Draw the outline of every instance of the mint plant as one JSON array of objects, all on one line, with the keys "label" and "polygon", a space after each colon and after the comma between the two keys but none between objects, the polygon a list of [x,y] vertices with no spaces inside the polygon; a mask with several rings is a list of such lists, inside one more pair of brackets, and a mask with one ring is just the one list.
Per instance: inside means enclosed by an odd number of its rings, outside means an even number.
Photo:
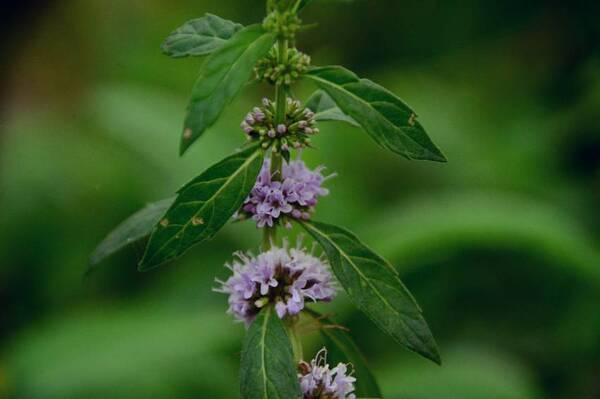
[{"label": "mint plant", "polygon": [[[444,156],[427,135],[412,109],[392,92],[340,66],[312,67],[310,58],[296,47],[297,34],[305,28],[298,14],[311,0],[267,0],[267,14],[262,24],[244,26],[210,14],[186,23],[168,37],[162,47],[164,53],[174,58],[206,56],[199,77],[193,88],[180,141],[180,153],[184,154],[219,118],[226,107],[251,80],[274,86],[274,97],[262,99],[243,119],[240,126],[246,141],[241,149],[212,166],[179,189],[176,196],[147,206],[122,223],[98,246],[91,259],[93,265],[130,243],[149,236],[138,270],[147,271],[181,256],[193,246],[210,239],[230,220],[251,220],[264,232],[258,254],[237,252],[234,261],[227,265],[232,274],[226,281],[218,281],[215,291],[228,294],[229,312],[248,327],[241,357],[241,398],[329,398],[382,397],[375,379],[348,330],[310,308],[310,303],[332,301],[341,287],[358,308],[377,326],[401,345],[435,362],[440,363],[437,346],[419,307],[392,265],[374,252],[346,229],[312,219],[320,197],[328,194],[323,166],[311,170],[301,159],[302,151],[311,150],[311,138],[319,132],[319,122],[339,121],[361,128],[382,147],[409,159],[445,161]],[[315,356],[304,357],[301,336],[308,328],[321,330],[325,347]],[[294,225],[300,226],[315,242],[309,252],[300,241],[292,246],[284,234]],[[304,102],[293,97],[290,88],[299,81],[311,83],[318,89]],[[338,363],[330,368],[327,358]]]}]

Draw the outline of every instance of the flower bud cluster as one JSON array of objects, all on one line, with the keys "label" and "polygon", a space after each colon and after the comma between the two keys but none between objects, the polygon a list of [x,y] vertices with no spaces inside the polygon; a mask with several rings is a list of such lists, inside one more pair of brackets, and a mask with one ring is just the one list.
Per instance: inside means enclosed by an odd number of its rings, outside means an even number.
[{"label": "flower bud cluster", "polygon": [[259,81],[265,81],[272,84],[281,84],[290,85],[296,82],[297,79],[308,70],[311,62],[311,58],[295,48],[289,49],[283,63],[280,62],[279,51],[277,47],[273,47],[266,56],[258,62],[255,68],[255,72],[256,76]]},{"label": "flower bud cluster", "polygon": [[331,399],[356,399],[354,392],[356,379],[351,374],[346,364],[340,363],[331,370],[326,358],[327,352],[324,347],[317,354],[313,360],[309,363],[302,361],[298,367],[299,372],[298,376],[304,399],[320,399],[324,398]]},{"label": "flower bud cluster", "polygon": [[319,133],[319,129],[316,127],[315,114],[310,109],[306,108],[297,100],[287,99],[285,117],[283,123],[276,124],[275,119],[275,104],[265,97],[262,102],[262,106],[253,108],[251,112],[247,114],[240,126],[250,139],[259,140],[263,143],[264,148],[274,145],[275,151],[279,152],[288,160],[290,149],[299,149],[305,147],[310,146],[311,140],[309,136]]},{"label": "flower bud cluster", "polygon": [[277,34],[278,38],[286,40],[294,40],[296,34],[300,29],[302,25],[301,21],[294,11],[290,10],[281,11],[279,10],[275,10],[266,16],[263,22],[263,26],[266,30],[274,32]]}]

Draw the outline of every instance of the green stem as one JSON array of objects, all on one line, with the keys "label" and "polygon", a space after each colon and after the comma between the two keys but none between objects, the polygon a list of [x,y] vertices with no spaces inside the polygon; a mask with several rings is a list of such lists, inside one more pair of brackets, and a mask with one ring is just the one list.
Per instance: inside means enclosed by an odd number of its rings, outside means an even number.
[{"label": "green stem", "polygon": [[[276,126],[285,122],[286,110],[286,98],[287,88],[285,84],[276,84],[275,101],[276,106],[275,113],[275,124]],[[281,180],[282,159],[281,155],[272,149],[271,156],[271,172],[273,180]],[[276,225],[270,228],[265,227],[263,237],[263,248],[266,250],[271,248],[276,239],[277,229]],[[279,63],[285,63],[287,59],[287,55],[288,45],[287,40],[282,39],[278,39],[277,45],[278,47],[278,59]]]},{"label": "green stem", "polygon": [[272,228],[266,227],[264,227],[262,249],[265,251],[271,248],[271,242],[273,238],[273,242],[275,238],[274,235],[272,238],[271,232]]},{"label": "green stem", "polygon": [[[275,123],[280,124],[285,122],[286,100],[286,95],[287,89],[286,85],[282,83],[278,83],[276,86],[275,100],[276,104],[276,108]],[[279,64],[284,64],[287,62],[288,48],[288,44],[287,40],[283,39],[278,39],[277,46],[278,44],[278,60]]]},{"label": "green stem", "polygon": [[297,324],[297,320],[293,320],[287,326],[288,333],[292,347],[294,359],[296,363],[298,363],[303,360],[303,349],[299,334],[296,328]]}]

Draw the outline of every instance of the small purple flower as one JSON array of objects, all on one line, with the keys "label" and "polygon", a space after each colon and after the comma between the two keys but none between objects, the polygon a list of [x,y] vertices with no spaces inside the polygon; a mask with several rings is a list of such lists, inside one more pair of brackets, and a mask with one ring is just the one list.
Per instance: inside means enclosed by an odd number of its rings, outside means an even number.
[{"label": "small purple flower", "polygon": [[348,372],[348,368],[346,364],[340,363],[331,370],[327,362],[327,351],[323,347],[310,363],[300,362],[298,376],[304,399],[318,399],[322,398],[339,399],[355,399],[354,389],[355,378],[351,376],[351,372]]},{"label": "small purple flower", "polygon": [[254,120],[260,123],[264,121],[266,116],[264,112],[259,108],[258,107],[254,107],[252,115]]},{"label": "small purple flower", "polygon": [[335,297],[336,291],[334,282],[326,261],[307,252],[299,245],[294,248],[288,248],[288,244],[284,241],[284,246],[280,248],[275,247],[254,257],[250,254],[236,253],[236,258],[232,265],[226,265],[234,274],[225,281],[216,281],[221,285],[214,291],[229,294],[229,306],[228,313],[233,314],[238,320],[243,321],[248,325],[252,322],[262,307],[270,303],[274,304],[277,315],[282,319],[287,315],[295,315],[301,312],[305,305],[305,301],[330,301]]},{"label": "small purple flower", "polygon": [[[271,227],[283,216],[293,219],[309,219],[318,201],[319,197],[327,195],[329,191],[321,186],[326,179],[322,174],[324,167],[319,167],[311,171],[300,159],[283,164],[282,169],[281,181],[273,180],[270,170],[270,160],[266,158],[256,183],[250,194],[246,199],[240,213],[242,216],[251,217],[256,221],[259,228],[267,226]],[[285,220],[286,225],[290,220]]]},{"label": "small purple flower", "polygon": [[253,132],[253,128],[244,120],[241,124],[240,126],[246,134],[249,134]]},{"label": "small purple flower", "polygon": [[315,116],[314,111],[313,113],[309,108],[305,109],[304,114],[305,115],[307,119],[312,120]]}]

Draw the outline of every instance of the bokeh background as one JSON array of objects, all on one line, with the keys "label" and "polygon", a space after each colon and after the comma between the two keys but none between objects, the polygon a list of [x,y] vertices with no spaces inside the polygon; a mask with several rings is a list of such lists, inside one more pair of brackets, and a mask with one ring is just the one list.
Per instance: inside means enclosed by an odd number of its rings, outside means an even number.
[{"label": "bokeh background", "polygon": [[[320,202],[316,218],[349,227],[378,252],[392,261],[422,306],[441,347],[444,365],[436,366],[398,347],[343,298],[327,308],[349,327],[370,362],[388,399],[600,399],[600,108],[599,3],[586,1],[367,0],[340,4],[317,0],[302,16],[320,26],[300,36],[299,47],[312,54],[314,64],[341,64],[392,89],[407,101],[450,161],[446,164],[411,162],[379,149],[367,135],[343,124],[323,124],[316,150],[304,154],[310,165],[324,164],[339,177],[327,182],[332,194]],[[243,114],[270,89],[256,86],[237,99],[220,120],[182,159],[177,156],[178,139],[188,96],[202,60],[196,59],[171,60],[158,50],[163,38],[185,21],[209,12],[246,24],[260,20],[264,6],[257,0],[2,1],[0,84],[0,398],[235,398],[242,328],[225,315],[226,297],[211,291],[214,278],[228,275],[222,266],[234,250],[257,248],[261,234],[249,223],[232,225],[173,265],[143,274],[135,272],[142,244],[117,254],[84,279],[89,253],[112,227],[148,202],[160,199],[244,142],[238,126]],[[314,354],[321,342],[310,336],[305,348]],[[301,86],[297,92],[306,99],[313,87]]]}]

